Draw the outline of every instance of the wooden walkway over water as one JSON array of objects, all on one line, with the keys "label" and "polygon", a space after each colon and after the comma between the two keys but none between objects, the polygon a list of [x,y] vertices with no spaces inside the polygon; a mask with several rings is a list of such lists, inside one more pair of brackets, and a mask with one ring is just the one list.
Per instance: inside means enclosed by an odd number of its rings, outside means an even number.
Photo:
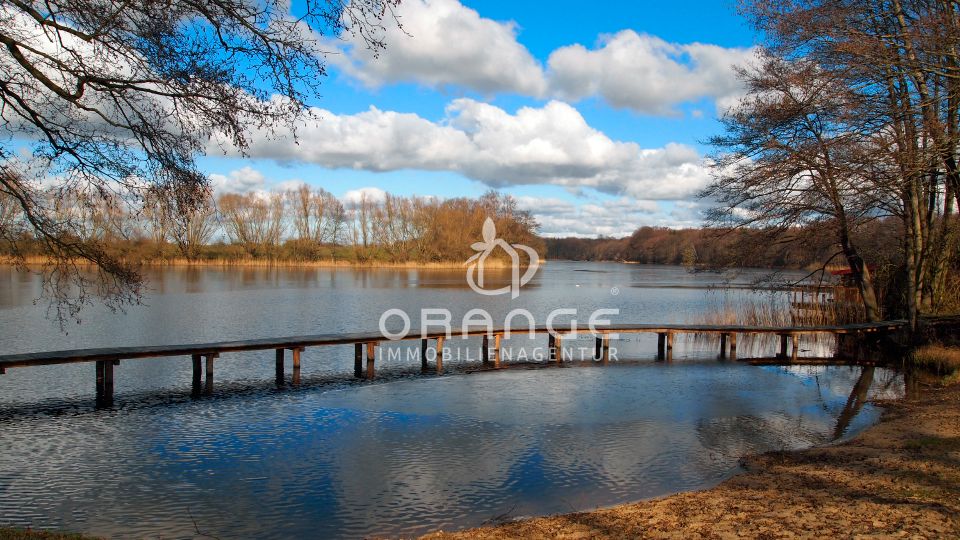
[{"label": "wooden walkway over water", "polygon": [[[294,385],[300,382],[301,352],[308,347],[333,346],[354,346],[355,377],[371,379],[375,376],[376,349],[380,343],[421,340],[421,369],[428,370],[431,350],[429,341],[434,340],[433,359],[437,373],[443,373],[444,341],[453,338],[482,337],[481,356],[483,363],[501,368],[501,340],[505,335],[532,336],[547,334],[550,360],[563,362],[562,340],[572,332],[544,327],[491,330],[483,326],[447,332],[443,329],[433,332],[411,332],[404,339],[392,340],[380,333],[326,334],[192,344],[67,350],[7,355],[0,355],[0,374],[4,374],[7,369],[70,363],[95,363],[97,403],[106,406],[113,402],[114,386],[114,367],[126,360],[183,356],[192,359],[194,395],[213,391],[214,362],[221,354],[245,351],[274,350],[277,382],[282,383],[285,372],[285,352],[291,350]],[[849,335],[880,334],[895,331],[907,324],[904,320],[836,326],[787,327],[731,325],[656,325],[646,324],[606,326],[587,333],[595,336],[595,360],[608,362],[611,335],[645,333],[658,334],[658,360],[671,360],[675,334],[711,335],[720,337],[720,357],[736,358],[738,335],[774,335],[780,337],[778,358],[797,360],[800,335]]]}]

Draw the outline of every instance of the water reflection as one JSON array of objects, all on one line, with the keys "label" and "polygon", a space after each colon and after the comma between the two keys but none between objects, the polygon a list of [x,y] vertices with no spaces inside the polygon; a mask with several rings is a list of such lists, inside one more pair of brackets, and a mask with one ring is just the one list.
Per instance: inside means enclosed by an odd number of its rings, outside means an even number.
[{"label": "water reflection", "polygon": [[[534,515],[590,508],[714,484],[736,471],[739,456],[769,450],[797,448],[833,440],[842,421],[847,436],[876,421],[880,412],[863,398],[899,396],[903,383],[893,372],[846,367],[782,368],[711,362],[689,362],[564,369],[513,370],[355,386],[333,391],[237,393],[210,400],[157,404],[129,404],[122,410],[21,414],[4,417],[0,443],[0,514],[5,522],[22,526],[63,528],[110,536],[193,536],[195,519],[203,532],[220,537],[300,537],[351,538],[373,535],[395,536],[478,525],[496,516]],[[31,456],[31,467],[23,467],[23,455]]]}]

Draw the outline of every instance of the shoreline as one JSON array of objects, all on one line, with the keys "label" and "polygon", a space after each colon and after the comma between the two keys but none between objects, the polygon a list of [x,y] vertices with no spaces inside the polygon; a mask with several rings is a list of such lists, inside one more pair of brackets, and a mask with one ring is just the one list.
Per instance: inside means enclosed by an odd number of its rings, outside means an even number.
[{"label": "shoreline", "polygon": [[741,458],[744,470],[714,487],[588,511],[525,519],[455,532],[438,531],[421,537],[426,539],[587,538],[853,537],[860,535],[890,537],[960,537],[960,384],[944,387],[922,387],[922,395],[901,400],[874,402],[885,408],[880,421],[842,443],[796,451],[774,452]]},{"label": "shoreline", "polygon": [[[192,261],[180,258],[172,259],[157,259],[137,261],[133,263],[144,268],[189,268],[193,267],[216,268],[333,268],[356,269],[386,269],[439,270],[462,269],[466,264],[462,261],[449,261],[427,262],[407,261],[391,262],[377,261],[323,260],[255,259],[209,259]],[[41,256],[26,256],[23,262],[26,266],[41,266],[51,262],[49,258]],[[496,269],[508,269],[512,267],[508,262],[497,259],[490,259],[485,263],[486,267]],[[0,265],[16,266],[17,262],[8,256],[0,256]],[[94,266],[88,260],[72,261],[79,266]],[[547,260],[540,260],[540,266],[546,265]]]}]

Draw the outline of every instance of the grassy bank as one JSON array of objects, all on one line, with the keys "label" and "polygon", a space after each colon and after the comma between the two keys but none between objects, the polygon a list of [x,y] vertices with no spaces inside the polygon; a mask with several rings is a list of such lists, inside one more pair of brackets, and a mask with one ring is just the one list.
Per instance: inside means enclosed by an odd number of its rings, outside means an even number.
[{"label": "grassy bank", "polygon": [[427,536],[432,539],[541,538],[682,538],[903,537],[943,538],[960,536],[960,385],[923,388],[920,397],[888,403],[881,422],[841,445],[790,452],[776,452],[743,459],[745,471],[714,488],[588,512],[543,517],[454,533],[437,533]]}]

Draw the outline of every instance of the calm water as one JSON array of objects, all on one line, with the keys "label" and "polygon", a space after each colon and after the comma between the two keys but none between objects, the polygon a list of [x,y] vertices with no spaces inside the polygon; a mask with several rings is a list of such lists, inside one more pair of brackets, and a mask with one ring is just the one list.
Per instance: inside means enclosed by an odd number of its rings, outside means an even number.
[{"label": "calm water", "polygon": [[[651,362],[656,349],[654,336],[632,336],[617,343],[622,360],[608,367],[521,369],[463,374],[477,364],[475,340],[451,344],[474,355],[454,355],[446,377],[418,376],[419,364],[378,360],[378,382],[352,381],[352,347],[307,349],[300,388],[273,386],[273,352],[227,354],[217,361],[217,391],[210,397],[191,400],[189,359],[125,361],[116,369],[117,407],[94,409],[92,364],[8,370],[0,385],[0,523],[69,529],[103,535],[183,537],[210,534],[221,538],[394,536],[478,525],[491,520],[590,508],[714,484],[736,471],[738,456],[766,450],[809,446],[847,436],[877,420],[878,410],[864,403],[865,397],[901,395],[902,380],[890,371],[844,367],[764,368],[714,360],[716,354],[680,341],[673,364]],[[595,308],[620,308],[616,323],[686,322],[704,310],[751,293],[737,287],[758,277],[750,271],[734,278],[734,288],[718,288],[718,277],[669,267],[550,263],[516,300],[479,296],[463,286],[463,272],[235,269],[171,270],[154,273],[147,304],[118,315],[92,310],[65,334],[44,319],[44,308],[32,302],[39,292],[37,280],[0,267],[0,340],[6,353],[84,347],[178,343],[376,329],[380,313],[396,306],[414,314],[427,307],[448,307],[457,318],[472,307],[484,307],[497,318],[516,307],[528,308],[541,322],[554,307],[575,307],[583,323]],[[516,346],[544,345],[517,338]]]}]

